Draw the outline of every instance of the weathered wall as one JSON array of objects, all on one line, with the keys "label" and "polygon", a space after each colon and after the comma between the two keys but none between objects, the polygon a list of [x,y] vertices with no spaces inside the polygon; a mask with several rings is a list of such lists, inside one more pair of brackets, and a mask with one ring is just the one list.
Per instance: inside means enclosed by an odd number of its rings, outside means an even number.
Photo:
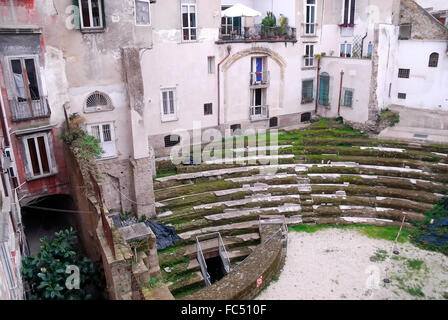
[{"label": "weathered wall", "polygon": [[416,40],[448,40],[448,29],[444,26],[435,18],[431,15],[413,0],[401,0],[400,17],[400,24],[412,23],[411,35],[411,39]]},{"label": "weathered wall", "polygon": [[[370,94],[370,83],[371,67],[372,61],[368,59],[356,59],[354,58],[348,59],[336,57],[323,57],[321,63],[321,72],[327,72],[330,76],[330,107],[319,106],[318,113],[326,117],[337,117],[341,82],[341,71],[344,71],[342,87],[354,89],[353,102],[353,107],[340,106],[340,116],[350,121],[360,122],[364,122],[368,120],[368,110]],[[361,77],[363,80],[359,81]]]},{"label": "weathered wall", "polygon": [[[448,57],[446,53],[448,41],[438,41],[404,40],[398,42],[398,63],[394,69],[394,73],[396,81],[392,87],[391,100],[392,104],[402,105],[416,108],[438,110],[448,111]],[[428,66],[429,58],[432,53],[439,53],[439,59],[437,68]],[[398,78],[398,68],[410,69],[410,79]],[[406,94],[406,100],[398,99],[398,92]]]},{"label": "weathered wall", "polygon": [[[281,241],[282,233],[278,233],[269,241],[267,241],[257,247],[252,254],[226,276],[222,279],[212,285],[182,299],[186,300],[248,300],[252,299],[263,290],[280,270],[284,262],[284,258],[283,245]],[[268,233],[272,236],[279,228],[279,226],[267,226],[272,230]],[[262,276],[263,281],[261,286],[257,286],[257,280]],[[264,239],[268,239],[267,235]]]}]

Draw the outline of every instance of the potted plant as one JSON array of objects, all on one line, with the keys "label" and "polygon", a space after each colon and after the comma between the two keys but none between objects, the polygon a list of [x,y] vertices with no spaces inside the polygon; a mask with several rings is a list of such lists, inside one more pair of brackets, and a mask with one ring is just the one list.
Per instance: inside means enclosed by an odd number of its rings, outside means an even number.
[{"label": "potted plant", "polygon": [[262,20],[262,24],[264,31],[265,37],[270,36],[268,37],[273,37],[274,35],[274,28],[276,25],[276,19],[275,15],[271,12],[267,12],[267,13],[266,17]]}]

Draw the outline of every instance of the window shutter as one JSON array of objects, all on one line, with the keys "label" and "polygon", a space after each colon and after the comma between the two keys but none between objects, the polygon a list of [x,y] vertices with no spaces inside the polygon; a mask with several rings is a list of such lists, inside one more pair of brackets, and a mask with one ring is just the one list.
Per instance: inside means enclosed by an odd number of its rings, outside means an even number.
[{"label": "window shutter", "polygon": [[355,17],[355,1],[357,0],[353,0],[351,1],[351,5],[350,12],[351,12],[350,17],[350,24],[354,24],[355,19],[354,15]]},{"label": "window shutter", "polygon": [[348,26],[346,25],[350,22],[348,22],[349,6],[349,0],[345,0],[344,10],[344,14],[343,21],[344,26]]},{"label": "window shutter", "polygon": [[323,75],[322,74],[320,80],[319,99],[319,104],[326,106],[329,106],[329,76]]},{"label": "window shutter", "polygon": [[72,0],[73,10],[73,18],[74,28],[78,30],[82,29],[81,28],[80,13],[79,1],[77,0]]},{"label": "window shutter", "polygon": [[103,24],[103,28],[106,28],[106,21],[105,6],[105,1],[103,0],[101,0],[102,17]]}]

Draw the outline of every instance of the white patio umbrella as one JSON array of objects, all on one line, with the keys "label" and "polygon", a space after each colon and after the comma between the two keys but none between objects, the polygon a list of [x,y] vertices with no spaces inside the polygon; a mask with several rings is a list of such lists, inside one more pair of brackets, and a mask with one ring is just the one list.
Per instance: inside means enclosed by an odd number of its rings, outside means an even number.
[{"label": "white patio umbrella", "polygon": [[261,13],[242,4],[238,3],[223,11],[222,12],[222,17],[252,17],[261,16]]}]

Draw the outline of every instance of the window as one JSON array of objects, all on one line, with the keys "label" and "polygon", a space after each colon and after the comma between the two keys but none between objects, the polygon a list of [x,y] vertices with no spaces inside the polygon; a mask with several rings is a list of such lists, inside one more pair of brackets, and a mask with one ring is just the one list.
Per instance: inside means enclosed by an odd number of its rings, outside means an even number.
[{"label": "window", "polygon": [[165,136],[164,139],[165,147],[172,147],[180,143],[180,136],[178,135],[167,135],[169,136]]},{"label": "window", "polygon": [[402,40],[409,40],[411,37],[411,32],[412,28],[411,24],[403,24],[399,26],[399,39]]},{"label": "window", "polygon": [[196,12],[196,0],[182,0],[181,6],[182,22],[182,33],[184,41],[193,41],[197,39]]},{"label": "window", "polygon": [[316,5],[316,0],[306,0],[305,17],[305,35],[314,35],[315,33],[315,25]]},{"label": "window", "polygon": [[340,50],[340,56],[343,57],[351,57],[352,55],[352,44],[346,43],[342,44],[341,43]]},{"label": "window", "polygon": [[269,122],[269,126],[270,128],[275,127],[279,126],[278,125],[278,117],[272,117],[274,118],[270,118]]},{"label": "window", "polygon": [[409,78],[410,76],[410,69],[399,69],[398,77],[401,78]]},{"label": "window", "polygon": [[353,106],[353,101],[354,89],[344,88],[343,91],[341,99],[342,100],[341,103],[342,106],[351,107]]},{"label": "window", "polygon": [[355,0],[343,0],[346,2],[344,2],[343,21],[343,26],[345,27],[354,25],[355,7]]},{"label": "window", "polygon": [[162,89],[161,94],[161,105],[162,121],[168,121],[177,120],[176,111],[176,99],[175,90],[174,88],[172,89]]},{"label": "window", "polygon": [[89,134],[95,138],[100,141],[100,145],[104,153],[99,157],[104,158],[108,158],[117,156],[116,146],[115,142],[114,123],[104,123],[102,124],[88,125],[87,128]]},{"label": "window", "polygon": [[373,54],[373,45],[370,41],[368,45],[367,56],[369,58],[371,58]]},{"label": "window", "polygon": [[398,93],[398,99],[406,99],[407,95],[406,93]]},{"label": "window", "polygon": [[110,98],[105,94],[98,91],[95,91],[87,97],[86,102],[86,112],[103,111],[108,110],[112,110],[113,108]]},{"label": "window", "polygon": [[78,0],[80,15],[81,28],[86,29],[94,29],[103,28],[104,24],[103,17],[104,19],[103,12],[103,0]]},{"label": "window", "polygon": [[251,120],[264,119],[268,117],[267,111],[266,100],[266,88],[259,88],[255,89],[251,89],[251,101],[250,116]]},{"label": "window", "polygon": [[434,53],[431,54],[429,60],[429,65],[427,66],[432,67],[436,67],[438,66],[439,54],[434,52]]},{"label": "window", "polygon": [[204,115],[212,115],[213,113],[213,104],[211,103],[206,103],[208,104],[204,104]]},{"label": "window", "polygon": [[253,85],[267,84],[268,82],[268,72],[266,71],[267,67],[267,65],[266,67],[267,61],[266,57],[253,57],[251,60],[251,77],[250,84]]},{"label": "window", "polygon": [[305,49],[304,62],[304,66],[307,67],[313,67],[314,65],[314,45],[312,44],[305,44]]},{"label": "window", "polygon": [[319,104],[324,106],[328,106],[330,105],[329,100],[329,87],[330,77],[328,73],[323,73],[320,75],[319,94]]},{"label": "window", "polygon": [[14,97],[11,106],[13,120],[21,120],[42,117],[49,116],[50,112],[46,101],[43,97],[39,71],[39,66],[37,61],[37,57],[31,56],[27,57],[19,57],[9,58],[10,73],[11,77],[10,90],[11,96]]},{"label": "window", "polygon": [[210,56],[207,58],[208,66],[208,74],[214,74],[215,72],[215,58],[214,56]]},{"label": "window", "polygon": [[313,101],[313,96],[314,96],[313,92],[314,88],[313,87],[313,82],[315,82],[311,79],[312,80],[303,80],[302,83],[302,103],[308,103]]},{"label": "window", "polygon": [[150,9],[150,0],[135,0],[135,9],[136,25],[149,26],[151,22]]},{"label": "window", "polygon": [[21,137],[21,139],[23,150],[25,154],[24,158],[25,162],[24,166],[26,172],[27,180],[35,179],[51,175],[56,173],[56,168],[52,165],[55,163],[53,155],[51,153],[50,148],[51,142],[50,133],[46,132],[42,132],[34,134]]},{"label": "window", "polygon": [[[221,26],[221,34],[231,36],[229,35],[234,34],[241,35],[241,31],[242,21],[241,17],[222,17]],[[222,11],[226,10],[227,9],[231,7],[229,6],[222,6]]]}]

